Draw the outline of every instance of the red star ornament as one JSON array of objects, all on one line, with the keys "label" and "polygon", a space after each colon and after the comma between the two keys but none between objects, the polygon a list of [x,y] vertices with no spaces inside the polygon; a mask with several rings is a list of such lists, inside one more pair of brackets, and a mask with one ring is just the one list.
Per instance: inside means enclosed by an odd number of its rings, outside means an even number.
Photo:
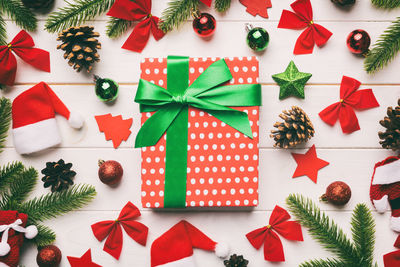
[{"label": "red star ornament", "polygon": [[292,177],[293,178],[294,178],[302,176],[307,176],[315,183],[317,183],[318,173],[319,169],[320,169],[330,164],[328,162],[317,157],[316,148],[314,144],[305,154],[302,154],[292,153],[292,155],[298,165]]},{"label": "red star ornament", "polygon": [[91,249],[89,249],[84,255],[79,258],[78,258],[67,256],[67,258],[71,266],[72,267],[102,267],[102,266],[92,262],[91,253]]}]

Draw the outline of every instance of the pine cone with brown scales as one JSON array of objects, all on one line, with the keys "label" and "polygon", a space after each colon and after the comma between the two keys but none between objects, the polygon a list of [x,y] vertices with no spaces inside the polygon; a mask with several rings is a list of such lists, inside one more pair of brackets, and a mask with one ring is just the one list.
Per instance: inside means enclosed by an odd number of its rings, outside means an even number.
[{"label": "pine cone with brown scales", "polygon": [[332,0],[330,1],[340,6],[347,6],[355,4],[355,1],[357,0]]},{"label": "pine cone with brown scales", "polygon": [[274,139],[276,143],[275,143],[274,147],[278,147],[287,149],[306,142],[314,136],[315,131],[313,125],[308,116],[302,109],[294,105],[291,110],[287,111],[285,110],[279,116],[284,122],[277,122],[273,125],[277,130],[272,130],[270,137]]},{"label": "pine cone with brown scales", "polygon": [[383,117],[385,118],[379,122],[382,126],[386,128],[385,132],[378,132],[379,138],[383,141],[380,141],[381,146],[386,149],[392,149],[393,151],[400,150],[400,98],[398,104],[395,108],[391,107],[388,107],[387,112],[387,116]]},{"label": "pine cone with brown scales", "polygon": [[227,267],[247,267],[249,262],[249,261],[243,258],[243,256],[239,256],[236,254],[234,254],[230,256],[229,260],[225,260],[224,263],[224,265]]},{"label": "pine cone with brown scales", "polygon": [[77,27],[72,27],[61,32],[56,40],[62,42],[62,44],[58,45],[57,48],[65,51],[64,58],[68,60],[68,64],[72,67],[79,73],[84,67],[89,74],[93,67],[92,64],[96,62],[100,61],[100,57],[96,50],[101,49],[101,45],[97,38],[100,36],[98,32],[94,32],[94,27],[86,26],[79,26]]}]

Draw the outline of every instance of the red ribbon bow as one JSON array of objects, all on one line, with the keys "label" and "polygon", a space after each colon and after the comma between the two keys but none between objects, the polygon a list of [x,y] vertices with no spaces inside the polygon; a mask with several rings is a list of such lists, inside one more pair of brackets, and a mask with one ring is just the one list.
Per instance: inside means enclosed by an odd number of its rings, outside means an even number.
[{"label": "red ribbon bow", "polygon": [[112,220],[104,221],[96,223],[91,226],[93,233],[98,240],[101,241],[108,237],[105,243],[103,250],[118,260],[120,256],[123,244],[123,237],[121,225],[129,236],[141,245],[145,246],[147,241],[148,227],[143,224],[134,220],[141,215],[141,214],[138,208],[130,202],[128,202],[121,211],[117,220]]},{"label": "red ribbon bow", "polygon": [[273,211],[269,220],[269,225],[265,227],[255,230],[245,235],[254,248],[259,249],[264,243],[264,256],[265,260],[274,262],[278,262],[285,261],[284,253],[283,248],[281,241],[279,237],[274,231],[278,233],[288,240],[303,241],[303,237],[301,228],[300,224],[294,221],[287,221],[291,218],[288,212],[279,206],[275,206]]},{"label": "red ribbon bow", "polygon": [[25,31],[21,30],[8,45],[0,46],[0,84],[3,84],[11,86],[14,84],[17,68],[17,63],[16,58],[12,51],[16,54],[23,60],[34,67],[47,72],[50,72],[50,59],[49,52],[38,48],[34,48],[34,42],[31,36]]},{"label": "red ribbon bow", "polygon": [[116,0],[110,9],[107,15],[121,19],[132,21],[140,21],[133,30],[131,34],[121,48],[137,52],[141,52],[144,48],[148,41],[150,36],[150,32],[152,32],[154,37],[157,41],[161,39],[165,34],[163,31],[158,28],[159,18],[151,14],[151,0],[135,0],[134,2],[130,0]]},{"label": "red ribbon bow", "polygon": [[355,113],[354,109],[367,109],[380,106],[376,99],[373,93],[372,89],[368,89],[358,90],[360,86],[360,82],[352,78],[345,76],[343,76],[340,88],[340,101],[329,106],[319,113],[319,115],[323,121],[332,126],[336,123],[337,119],[339,119],[342,129],[343,133],[351,133],[360,129],[357,117]]},{"label": "red ribbon bow", "polygon": [[211,6],[212,0],[200,0],[200,1],[209,7]]},{"label": "red ribbon bow", "polygon": [[313,12],[310,0],[298,0],[291,4],[291,6],[295,13],[287,10],[283,10],[278,27],[278,28],[295,29],[301,29],[306,28],[297,40],[294,50],[294,54],[308,54],[312,53],[315,44],[319,47],[323,46],[329,39],[332,35],[332,33],[321,25],[314,23],[313,18]]},{"label": "red ribbon bow", "polygon": [[[383,256],[384,266],[387,267],[396,267],[400,266],[400,250],[398,250],[386,254]],[[400,235],[399,235],[394,245],[396,248],[400,248]]]}]

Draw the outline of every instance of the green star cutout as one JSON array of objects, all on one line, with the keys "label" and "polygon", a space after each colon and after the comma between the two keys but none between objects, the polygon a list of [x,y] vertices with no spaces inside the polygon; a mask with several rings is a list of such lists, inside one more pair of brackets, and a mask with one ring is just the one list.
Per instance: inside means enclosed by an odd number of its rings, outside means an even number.
[{"label": "green star cutout", "polygon": [[279,98],[281,100],[286,98],[290,96],[295,96],[304,99],[305,97],[304,89],[305,85],[312,75],[311,73],[306,73],[300,72],[293,61],[291,61],[285,71],[285,72],[273,75],[271,76],[280,87],[280,91]]}]

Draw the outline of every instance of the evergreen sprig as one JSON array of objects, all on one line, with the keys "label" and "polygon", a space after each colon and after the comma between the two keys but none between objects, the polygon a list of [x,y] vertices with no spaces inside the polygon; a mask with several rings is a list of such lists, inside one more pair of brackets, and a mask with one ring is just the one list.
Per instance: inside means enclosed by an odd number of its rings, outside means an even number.
[{"label": "evergreen sprig", "polygon": [[11,121],[11,113],[12,107],[11,102],[8,98],[4,97],[0,98],[0,153],[4,147],[4,143],[6,139],[10,125]]},{"label": "evergreen sprig", "polygon": [[378,7],[388,9],[396,8],[400,6],[400,0],[372,0],[372,4]]},{"label": "evergreen sprig", "polygon": [[[6,25],[5,21],[1,15],[1,11],[0,14],[0,45],[6,45],[7,43],[7,34]],[[2,89],[1,86],[0,89]]]},{"label": "evergreen sprig", "polygon": [[132,21],[129,21],[122,19],[111,17],[107,23],[107,28],[106,33],[108,37],[112,38],[116,38],[120,36],[132,25]]},{"label": "evergreen sprig", "polygon": [[33,241],[39,248],[54,243],[56,236],[55,232],[48,227],[40,224],[37,224],[38,234]]},{"label": "evergreen sprig", "polygon": [[75,2],[66,2],[69,4],[65,7],[63,7],[56,11],[51,13],[48,18],[45,25],[45,29],[50,32],[55,32],[60,31],[73,26],[77,26],[82,24],[89,20],[91,20],[109,10],[115,0],[75,0]]},{"label": "evergreen sprig", "polygon": [[379,38],[372,48],[368,53],[364,61],[364,67],[367,73],[373,73],[383,68],[387,65],[393,60],[400,50],[400,17],[398,17],[384,32]]},{"label": "evergreen sprig", "polygon": [[19,162],[14,162],[6,165],[1,168],[0,169],[0,196],[2,196],[5,192],[11,183],[13,183],[15,177],[21,173],[24,169],[23,163]]},{"label": "evergreen sprig", "polygon": [[10,19],[14,21],[16,25],[20,27],[29,31],[34,31],[37,27],[37,20],[34,13],[28,8],[24,6],[21,0],[0,0],[0,8],[1,14],[3,14],[7,15]]},{"label": "evergreen sprig", "polygon": [[199,4],[199,0],[173,0],[168,3],[168,7],[164,10],[162,14],[160,23],[159,28],[165,32],[169,32],[174,28],[178,28],[181,23],[190,18],[191,14],[198,9]]},{"label": "evergreen sprig", "polygon": [[336,267],[341,266],[364,267],[373,267],[373,254],[375,238],[375,224],[372,215],[366,205],[362,204],[358,204],[354,211],[351,219],[353,243],[336,224],[309,199],[302,196],[292,194],[286,200],[289,210],[304,227],[308,228],[310,235],[314,238],[326,249],[338,257],[337,259],[312,260],[299,265],[302,267]]},{"label": "evergreen sprig", "polygon": [[215,5],[214,3],[215,8],[217,11],[222,13],[227,11],[230,7],[231,3],[231,0],[215,0]]}]

